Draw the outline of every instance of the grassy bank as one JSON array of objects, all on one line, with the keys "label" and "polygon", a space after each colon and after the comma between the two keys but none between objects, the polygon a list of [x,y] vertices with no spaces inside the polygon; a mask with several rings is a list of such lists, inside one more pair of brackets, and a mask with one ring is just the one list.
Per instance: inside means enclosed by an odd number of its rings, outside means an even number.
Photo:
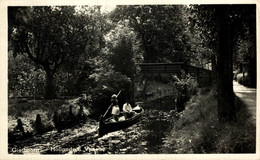
[{"label": "grassy bank", "polygon": [[236,97],[237,118],[237,122],[232,122],[221,124],[218,122],[217,113],[217,102],[214,96],[214,92],[211,91],[203,94],[199,94],[191,98],[187,105],[185,110],[179,114],[173,116],[174,125],[172,130],[167,136],[163,148],[166,153],[255,153],[256,141],[256,126],[250,122],[250,115],[245,104],[238,98]]}]

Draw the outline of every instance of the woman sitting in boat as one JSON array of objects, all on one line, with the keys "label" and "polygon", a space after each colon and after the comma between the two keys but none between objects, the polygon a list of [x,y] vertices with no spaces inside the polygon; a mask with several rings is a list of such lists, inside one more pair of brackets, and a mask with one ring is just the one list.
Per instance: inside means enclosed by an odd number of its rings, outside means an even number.
[{"label": "woman sitting in boat", "polygon": [[132,108],[131,104],[130,104],[128,99],[127,98],[125,105],[124,103],[123,107],[122,111],[123,109],[123,114],[125,118],[125,119],[130,118],[136,113],[132,110]]},{"label": "woman sitting in boat", "polygon": [[118,102],[117,97],[114,93],[111,98],[112,108],[112,112],[111,113],[113,120],[118,121],[119,117],[118,117],[120,113],[120,110],[118,104]]}]

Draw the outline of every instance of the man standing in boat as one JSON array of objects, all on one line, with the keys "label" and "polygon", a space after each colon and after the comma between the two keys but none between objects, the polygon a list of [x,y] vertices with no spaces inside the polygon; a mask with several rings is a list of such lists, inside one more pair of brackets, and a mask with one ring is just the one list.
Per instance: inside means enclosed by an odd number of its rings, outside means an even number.
[{"label": "man standing in boat", "polygon": [[118,104],[117,95],[115,94],[113,94],[111,98],[112,107],[112,111],[111,114],[114,120],[117,121],[118,121],[119,117],[118,117],[120,113],[120,110]]}]

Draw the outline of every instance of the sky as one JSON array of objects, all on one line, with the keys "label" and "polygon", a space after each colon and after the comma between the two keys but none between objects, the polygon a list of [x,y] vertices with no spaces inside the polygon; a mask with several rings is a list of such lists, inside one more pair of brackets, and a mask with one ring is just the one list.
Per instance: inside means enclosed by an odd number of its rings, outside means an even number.
[{"label": "sky", "polygon": [[[106,13],[110,12],[116,8],[116,5],[101,5],[101,11],[102,13]],[[76,11],[81,11],[79,10],[84,9],[84,5],[82,6],[83,5],[79,5],[77,6],[76,7]],[[91,5],[89,6],[93,6],[95,5]]]},{"label": "sky", "polygon": [[103,5],[101,8],[101,12],[109,12],[115,9],[116,7],[116,5]]}]

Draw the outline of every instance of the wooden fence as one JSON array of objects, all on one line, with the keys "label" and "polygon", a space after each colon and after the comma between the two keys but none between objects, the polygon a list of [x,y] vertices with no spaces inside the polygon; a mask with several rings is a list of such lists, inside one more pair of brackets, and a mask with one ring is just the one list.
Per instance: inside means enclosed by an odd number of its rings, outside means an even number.
[{"label": "wooden fence", "polygon": [[205,69],[189,65],[188,65],[183,62],[177,62],[175,63],[141,63],[137,64],[141,69],[141,73],[156,74],[160,73],[175,74],[180,75],[181,71],[182,70],[183,70],[187,73],[189,73],[194,76],[197,80],[199,84],[200,87],[205,86],[209,86],[212,82],[212,71],[210,70]]}]

